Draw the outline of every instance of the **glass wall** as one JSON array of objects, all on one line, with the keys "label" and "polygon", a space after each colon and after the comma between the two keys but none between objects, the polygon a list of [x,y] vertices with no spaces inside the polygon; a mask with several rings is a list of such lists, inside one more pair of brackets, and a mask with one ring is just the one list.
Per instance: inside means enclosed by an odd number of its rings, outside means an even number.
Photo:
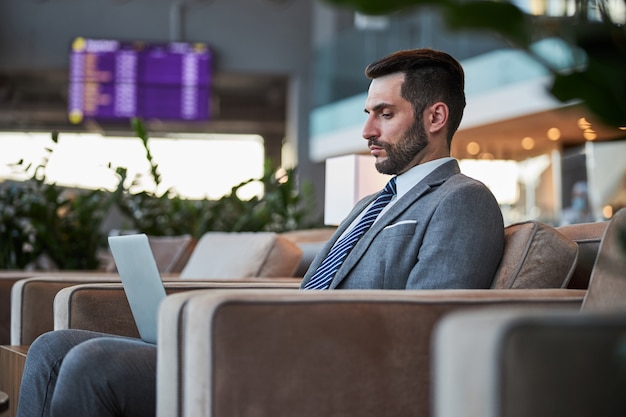
[{"label": "glass wall", "polygon": [[313,103],[315,107],[331,103],[365,92],[370,83],[364,75],[364,68],[373,61],[396,50],[426,47],[444,50],[461,60],[469,58],[489,51],[508,46],[504,41],[492,35],[476,32],[460,34],[448,31],[437,11],[424,8],[414,13],[406,13],[375,19],[355,15],[355,23],[352,27],[341,32],[331,41],[317,47],[314,52],[314,74]]}]

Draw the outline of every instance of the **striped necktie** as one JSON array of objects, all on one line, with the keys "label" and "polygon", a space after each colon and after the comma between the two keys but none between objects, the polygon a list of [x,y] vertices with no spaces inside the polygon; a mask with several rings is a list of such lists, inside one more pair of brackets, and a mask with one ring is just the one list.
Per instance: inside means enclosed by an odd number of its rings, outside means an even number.
[{"label": "striped necktie", "polygon": [[335,244],[309,281],[305,284],[304,289],[328,289],[333,278],[344,260],[360,238],[372,225],[377,217],[383,209],[390,201],[396,193],[396,177],[393,177],[379,194],[374,202],[363,216],[350,232]]}]

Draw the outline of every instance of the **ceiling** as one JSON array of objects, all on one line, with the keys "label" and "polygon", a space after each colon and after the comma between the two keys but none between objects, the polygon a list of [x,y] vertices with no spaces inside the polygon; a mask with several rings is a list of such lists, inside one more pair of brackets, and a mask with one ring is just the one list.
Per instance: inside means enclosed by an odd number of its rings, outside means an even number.
[{"label": "ceiling", "polygon": [[[256,74],[223,74],[216,74],[213,80],[210,106],[212,110],[211,120],[207,122],[191,122],[145,121],[148,129],[151,133],[170,132],[259,134],[267,139],[282,140],[285,134],[286,116],[287,77],[283,76]],[[67,111],[67,96],[68,88],[67,73],[63,71],[34,71],[14,73],[0,73],[0,131],[47,131],[58,130],[67,131],[98,132],[108,135],[133,134],[128,123],[110,123],[87,121],[79,125],[73,125],[68,122]]]},{"label": "ceiling", "polygon": [[[612,140],[626,137],[626,131],[604,125],[581,105],[574,105],[523,116],[486,125],[459,130],[455,136],[452,147],[452,155],[459,159],[488,158],[518,160],[522,160],[550,152],[581,145],[586,142],[585,131],[596,134],[595,141],[601,141]],[[547,135],[550,128],[558,128],[561,134],[557,140],[550,140]],[[468,145],[473,141],[479,144],[480,148],[468,153]],[[525,141],[527,149],[523,147],[522,142],[524,138],[533,138]],[[581,117],[586,119],[587,123],[580,122]]]}]

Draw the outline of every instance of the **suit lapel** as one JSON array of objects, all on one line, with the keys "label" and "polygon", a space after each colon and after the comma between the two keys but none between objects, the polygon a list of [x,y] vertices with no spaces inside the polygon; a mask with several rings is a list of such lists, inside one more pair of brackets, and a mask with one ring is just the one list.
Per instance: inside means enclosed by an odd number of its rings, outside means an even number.
[{"label": "suit lapel", "polygon": [[361,212],[376,199],[377,193],[372,194],[359,201],[348,215],[341,223],[331,238],[320,251],[320,256],[316,257],[316,261],[311,264],[305,276],[312,275],[322,262],[336,242],[343,234]]},{"label": "suit lapel", "polygon": [[[423,196],[442,184],[450,177],[460,172],[457,161],[450,161],[436,169],[417,184],[399,200],[378,220],[375,223],[370,230],[365,233],[348,256],[338,271],[330,285],[330,289],[336,288],[350,272],[365,254],[371,243],[380,232],[386,227],[391,224],[404,212]],[[357,216],[360,211],[358,211],[342,229],[345,230],[352,220]]]}]

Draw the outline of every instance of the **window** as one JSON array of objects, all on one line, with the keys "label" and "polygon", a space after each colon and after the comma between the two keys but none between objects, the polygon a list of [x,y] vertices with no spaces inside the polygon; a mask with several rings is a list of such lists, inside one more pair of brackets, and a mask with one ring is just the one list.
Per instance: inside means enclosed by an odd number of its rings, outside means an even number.
[{"label": "window", "polygon": [[[157,191],[149,173],[149,166],[142,143],[137,137],[107,137],[97,134],[60,133],[57,145],[51,141],[49,133],[0,132],[0,182],[6,179],[22,180],[32,176],[33,169],[46,158],[46,148],[53,149],[46,171],[47,180],[61,185],[85,188],[102,188],[111,190],[117,185],[118,179],[108,165],[128,168],[129,179],[140,173],[138,185],[132,192],[143,190],[156,191],[159,195],[171,187],[179,196],[186,198],[207,198],[216,199],[229,193],[233,186],[252,178],[259,178],[263,175],[264,151],[262,137],[255,135],[180,135],[176,137],[150,137],[149,146],[162,178],[162,183]],[[253,183],[241,189],[240,198],[247,199],[262,193],[262,184]],[[32,164],[30,171],[24,174],[23,168],[12,166],[22,158],[25,164]]]}]

